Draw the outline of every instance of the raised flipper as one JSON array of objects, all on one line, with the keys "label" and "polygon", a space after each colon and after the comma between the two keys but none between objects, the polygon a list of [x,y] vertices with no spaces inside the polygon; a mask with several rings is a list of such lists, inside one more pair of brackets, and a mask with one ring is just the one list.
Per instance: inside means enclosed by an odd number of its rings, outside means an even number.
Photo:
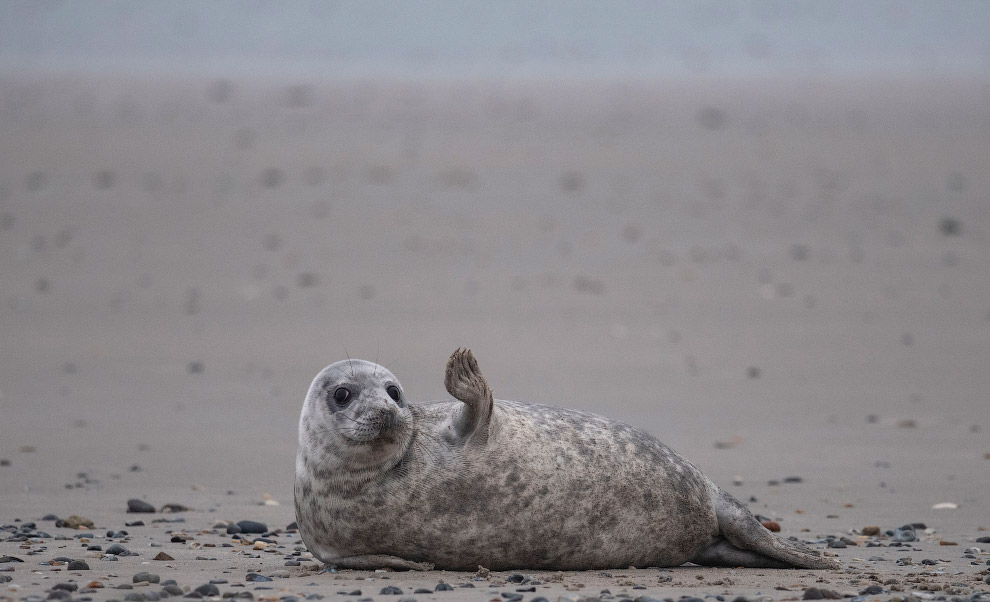
[{"label": "raised flipper", "polygon": [[471,351],[465,348],[459,348],[451,354],[446,367],[445,378],[445,387],[450,394],[464,404],[454,416],[452,422],[456,435],[471,444],[484,445],[488,440],[494,404],[493,394],[479,368],[476,360]]},{"label": "raised flipper", "polygon": [[701,565],[738,566],[756,568],[785,568],[836,569],[842,567],[836,559],[824,557],[821,553],[795,541],[778,538],[768,530],[735,498],[715,487],[713,497],[721,538],[700,552],[692,561]]},{"label": "raised flipper", "polygon": [[390,568],[396,570],[403,570],[428,571],[434,568],[433,563],[424,563],[409,561],[395,556],[385,555],[361,555],[337,558],[325,563],[329,567],[362,570],[371,570],[385,568]]}]

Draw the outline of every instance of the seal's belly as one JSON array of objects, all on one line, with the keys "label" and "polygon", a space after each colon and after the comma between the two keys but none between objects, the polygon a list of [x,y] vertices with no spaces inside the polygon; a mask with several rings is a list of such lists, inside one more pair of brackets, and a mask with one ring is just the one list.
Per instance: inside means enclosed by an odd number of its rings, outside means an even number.
[{"label": "seal's belly", "polygon": [[480,564],[492,569],[527,568],[583,569],[628,566],[670,566],[686,562],[717,536],[718,528],[707,479],[692,465],[647,434],[597,416],[549,407],[498,401],[499,426],[483,448],[446,451],[413,468],[400,480],[387,480],[336,506],[345,530],[329,525],[333,545],[342,555],[389,554],[406,559],[436,563],[437,568],[473,570]]}]

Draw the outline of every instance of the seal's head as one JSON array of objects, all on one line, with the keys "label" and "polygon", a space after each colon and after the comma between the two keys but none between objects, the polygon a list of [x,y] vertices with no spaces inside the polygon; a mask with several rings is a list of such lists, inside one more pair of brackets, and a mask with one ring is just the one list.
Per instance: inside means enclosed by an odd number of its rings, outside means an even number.
[{"label": "seal's head", "polygon": [[308,451],[307,462],[330,469],[346,471],[357,471],[386,466],[402,457],[412,437],[413,421],[402,387],[397,378],[387,368],[362,360],[343,360],[324,368],[313,380],[304,403],[299,426],[300,448]]}]

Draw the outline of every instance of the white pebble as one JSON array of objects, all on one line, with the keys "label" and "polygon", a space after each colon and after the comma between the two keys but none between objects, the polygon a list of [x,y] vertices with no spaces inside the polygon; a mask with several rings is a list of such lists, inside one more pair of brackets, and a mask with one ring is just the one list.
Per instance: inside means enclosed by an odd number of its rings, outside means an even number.
[{"label": "white pebble", "polygon": [[950,502],[944,502],[940,503],[937,503],[932,506],[932,510],[954,509],[958,509],[958,504]]}]

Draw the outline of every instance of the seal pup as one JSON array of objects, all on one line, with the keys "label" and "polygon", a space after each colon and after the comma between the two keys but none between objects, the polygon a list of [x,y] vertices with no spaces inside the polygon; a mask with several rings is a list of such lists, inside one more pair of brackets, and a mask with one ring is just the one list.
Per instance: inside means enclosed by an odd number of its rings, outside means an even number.
[{"label": "seal pup", "polygon": [[297,522],[305,546],[326,565],[355,569],[424,569],[474,570],[479,564],[494,570],[523,569],[579,570],[695,564],[768,568],[838,568],[839,563],[795,541],[778,538],[762,526],[744,505],[712,483],[700,470],[652,436],[629,425],[589,413],[537,404],[495,400],[471,350],[457,349],[446,366],[445,387],[456,400],[410,403],[398,379],[386,368],[363,360],[344,360],[326,367],[313,379],[301,412],[294,493]]}]

